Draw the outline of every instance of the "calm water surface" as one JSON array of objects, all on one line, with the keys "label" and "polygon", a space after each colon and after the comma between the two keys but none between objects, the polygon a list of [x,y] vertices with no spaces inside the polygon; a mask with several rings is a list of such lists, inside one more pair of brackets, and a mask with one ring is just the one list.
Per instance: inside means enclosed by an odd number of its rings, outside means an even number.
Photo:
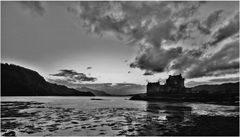
[{"label": "calm water surface", "polygon": [[[179,132],[179,127],[193,127],[197,123],[193,121],[193,117],[199,116],[224,117],[239,117],[239,106],[232,106],[218,105],[199,103],[176,103],[158,102],[136,101],[127,100],[130,98],[128,97],[2,97],[1,100],[2,111],[1,113],[2,117],[1,119],[2,133],[5,133],[11,130],[15,131],[17,135],[168,135],[168,134],[172,135]],[[10,110],[16,110],[9,114]],[[14,126],[6,126],[8,125],[16,125]]]}]

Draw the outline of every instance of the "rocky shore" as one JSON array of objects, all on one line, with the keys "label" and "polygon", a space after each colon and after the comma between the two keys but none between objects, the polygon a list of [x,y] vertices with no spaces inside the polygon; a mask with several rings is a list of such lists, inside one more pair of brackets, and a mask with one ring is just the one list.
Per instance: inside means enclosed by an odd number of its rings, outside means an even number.
[{"label": "rocky shore", "polygon": [[130,100],[137,100],[150,101],[154,101],[171,102],[195,102],[208,103],[213,104],[230,105],[234,105],[238,106],[239,104],[239,102],[238,97],[230,97],[222,96],[224,97],[212,96],[201,96],[193,95],[195,96],[183,95],[170,95],[152,96],[148,96],[144,93],[142,94],[138,94],[131,97]]},{"label": "rocky shore", "polygon": [[[235,136],[239,135],[239,116],[235,115],[222,116],[208,115],[199,115],[193,112],[192,108],[188,106],[159,106],[156,104],[149,104],[145,110],[141,110],[137,108],[128,108],[124,107],[120,108],[100,108],[88,110],[81,110],[73,108],[50,106],[44,103],[34,102],[19,102],[14,101],[10,102],[1,102],[1,136],[24,136],[28,135],[35,136],[72,136],[76,135],[93,136],[98,135],[103,136],[107,135],[110,136],[135,135],[139,136],[178,135],[235,135]],[[230,111],[238,111],[230,109]],[[96,101],[95,99],[90,101]]]}]

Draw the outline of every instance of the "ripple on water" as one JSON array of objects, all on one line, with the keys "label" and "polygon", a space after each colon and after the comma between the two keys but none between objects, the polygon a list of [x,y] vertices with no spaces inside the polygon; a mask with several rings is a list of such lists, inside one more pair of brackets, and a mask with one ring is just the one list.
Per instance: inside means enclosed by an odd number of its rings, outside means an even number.
[{"label": "ripple on water", "polygon": [[[49,106],[42,103],[30,102],[2,102],[2,115],[3,115],[1,124],[2,128],[1,131],[4,133],[10,130],[15,130],[17,135],[44,135],[48,134],[55,135],[173,135],[177,133],[179,128],[184,127],[191,127],[195,126],[193,119],[193,115],[224,116],[238,116],[239,108],[235,106],[225,106],[217,105],[199,104],[175,105],[152,103],[146,104],[146,109],[125,107],[107,108],[97,108],[84,110],[71,107],[72,108],[65,108],[53,105]],[[11,115],[6,115],[10,112],[9,109],[11,109]]]}]

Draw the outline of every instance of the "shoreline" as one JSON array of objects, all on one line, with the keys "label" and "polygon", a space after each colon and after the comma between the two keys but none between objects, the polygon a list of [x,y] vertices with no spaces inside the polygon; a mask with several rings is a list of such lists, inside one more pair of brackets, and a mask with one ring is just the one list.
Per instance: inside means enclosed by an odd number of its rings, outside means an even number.
[{"label": "shoreline", "polygon": [[171,96],[165,96],[153,97],[149,97],[145,94],[140,94],[132,96],[129,100],[134,100],[145,101],[162,102],[175,102],[180,103],[184,102],[195,103],[204,103],[220,105],[228,105],[239,106],[239,101],[225,101],[227,100],[222,101],[210,100],[204,98],[200,98],[199,96],[199,98],[195,97],[196,98],[191,98],[183,97],[179,98]]},{"label": "shoreline", "polygon": [[[240,112],[238,108],[229,106],[223,110],[218,110],[227,114],[212,112],[217,109],[214,105],[214,109],[201,108],[199,112],[204,111],[209,113],[197,113],[198,111],[190,106],[186,106],[181,104],[173,105],[166,104],[160,105],[153,103],[148,103],[144,109],[136,107],[106,107],[102,106],[90,109],[73,107],[80,104],[72,102],[73,105],[56,105],[61,102],[44,103],[38,100],[34,101],[22,101],[5,101],[1,102],[1,122],[1,132],[3,136],[29,136],[27,135],[36,136],[74,136],[72,135],[95,136],[153,136],[196,135],[239,135],[239,123],[238,125],[239,117],[236,111]],[[83,102],[90,102],[101,103],[105,104],[105,102],[113,102],[110,100],[105,100],[101,101],[88,99]],[[127,101],[122,98],[123,103]],[[134,102],[127,102],[131,104]]]}]

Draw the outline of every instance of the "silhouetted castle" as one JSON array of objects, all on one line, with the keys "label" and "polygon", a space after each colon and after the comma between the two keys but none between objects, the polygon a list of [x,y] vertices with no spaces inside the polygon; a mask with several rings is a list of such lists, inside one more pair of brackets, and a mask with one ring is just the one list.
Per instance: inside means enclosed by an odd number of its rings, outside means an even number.
[{"label": "silhouetted castle", "polygon": [[147,85],[147,96],[157,96],[163,94],[170,94],[170,93],[174,94],[178,94],[185,93],[186,87],[185,89],[184,83],[184,79],[181,75],[180,73],[179,75],[171,76],[170,74],[169,77],[166,81],[165,85],[161,85],[159,82],[149,83]]},{"label": "silhouetted castle", "polygon": [[227,103],[237,105],[239,104],[239,82],[235,83],[227,83],[219,85],[202,85],[191,88],[185,88],[184,83],[184,79],[181,75],[177,75],[173,76],[169,75],[169,77],[164,85],[162,85],[158,82],[150,83],[147,84],[147,93],[145,94],[137,94],[130,98],[130,100],[139,100],[154,101],[152,100],[159,101],[170,101],[191,102],[208,102],[223,103],[223,104]]}]

